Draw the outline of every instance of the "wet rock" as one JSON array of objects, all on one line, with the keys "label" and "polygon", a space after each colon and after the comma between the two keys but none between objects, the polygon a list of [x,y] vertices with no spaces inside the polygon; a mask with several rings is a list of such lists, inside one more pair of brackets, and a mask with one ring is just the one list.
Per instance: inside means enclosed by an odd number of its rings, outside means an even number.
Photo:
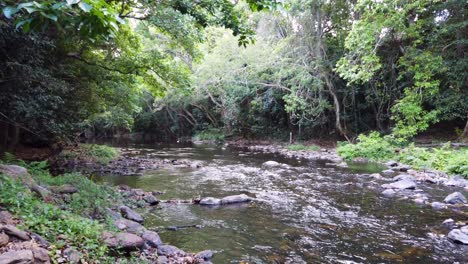
[{"label": "wet rock", "polygon": [[252,198],[244,194],[239,194],[241,195],[237,195],[227,196],[221,199],[221,204],[226,204],[243,203],[249,202],[253,199]]},{"label": "wet rock", "polygon": [[464,226],[459,229],[463,232],[463,233],[468,235],[468,225],[466,226]]},{"label": "wet rock", "polygon": [[450,218],[451,219],[447,219],[442,222],[442,225],[449,226],[451,226],[455,224],[455,220],[454,220]]},{"label": "wet rock", "polygon": [[468,235],[464,233],[459,229],[454,229],[450,231],[447,236],[448,238],[456,242],[462,243],[463,244],[467,244],[468,246]]},{"label": "wet rock", "polygon": [[466,203],[467,201],[467,199],[459,192],[455,192],[447,196],[444,200],[445,203],[453,204]]},{"label": "wet rock", "polygon": [[148,246],[156,248],[161,245],[162,245],[162,242],[160,237],[156,232],[150,231],[145,231],[142,236],[142,237]]},{"label": "wet rock", "polygon": [[138,234],[144,231],[145,229],[142,225],[138,223],[127,219],[122,218],[114,221],[114,225],[120,230],[136,234]]},{"label": "wet rock", "polygon": [[0,247],[2,247],[8,244],[9,240],[9,238],[6,234],[2,233],[0,233]]},{"label": "wet rock", "polygon": [[444,185],[450,186],[454,186],[463,188],[467,186],[468,186],[468,180],[464,179],[460,177],[455,176],[451,178],[448,181],[444,182]]},{"label": "wet rock", "polygon": [[34,263],[34,259],[33,252],[30,250],[20,250],[16,251],[10,251],[0,255],[0,263],[3,264],[32,264]]},{"label": "wet rock", "polygon": [[165,256],[158,256],[157,263],[158,264],[167,264],[168,262],[168,258]]},{"label": "wet rock", "polygon": [[144,240],[140,237],[134,234],[123,232],[121,233],[114,234],[110,233],[105,233],[103,237],[104,237],[104,241],[108,247],[109,247],[113,249],[121,250],[129,252],[138,250],[143,247],[144,243]]},{"label": "wet rock", "polygon": [[153,195],[145,195],[143,199],[149,204],[153,206],[153,205],[157,205],[159,203],[159,199],[158,201]]},{"label": "wet rock", "polygon": [[413,181],[408,179],[402,179],[404,180],[399,180],[399,181],[388,184],[383,184],[382,187],[388,189],[401,189],[399,190],[408,189],[415,189],[416,185],[417,184]]},{"label": "wet rock", "polygon": [[406,172],[411,169],[411,166],[407,165],[399,165],[401,166],[394,167],[393,170],[402,172]]},{"label": "wet rock", "polygon": [[5,233],[11,236],[17,237],[17,238],[25,241],[30,240],[30,239],[29,235],[25,232],[18,229],[15,226],[11,225],[6,225],[2,227],[2,228]]},{"label": "wet rock", "polygon": [[417,204],[425,204],[427,200],[427,198],[416,198],[412,200]]},{"label": "wet rock", "polygon": [[431,204],[432,208],[437,209],[444,209],[448,207],[443,203],[439,202],[438,202],[432,202]]},{"label": "wet rock", "polygon": [[[49,264],[51,263],[49,255],[49,251],[43,248],[38,247],[34,247],[32,250],[33,255],[34,259],[34,264],[40,264],[44,263],[45,264]],[[70,262],[73,263],[78,263],[76,262]]]},{"label": "wet rock", "polygon": [[280,166],[280,163],[279,163],[275,161],[266,161],[268,162],[264,162],[263,165],[265,167],[270,167],[268,168]]},{"label": "wet rock", "polygon": [[199,203],[201,205],[220,205],[221,203],[221,199],[216,198],[212,197],[207,197],[202,199],[201,199]]},{"label": "wet rock", "polygon": [[63,255],[67,258],[69,263],[75,264],[80,262],[80,254],[77,250],[70,248],[68,248],[63,251]]},{"label": "wet rock", "polygon": [[380,179],[383,177],[378,173],[372,173],[374,174],[370,174],[369,178],[370,177],[374,179]]},{"label": "wet rock", "polygon": [[389,167],[394,167],[398,165],[398,162],[393,160],[391,160],[385,163],[385,165]]},{"label": "wet rock", "polygon": [[381,175],[386,176],[393,176],[395,173],[396,172],[390,169],[386,170],[385,170],[380,173]]},{"label": "wet rock", "polygon": [[141,215],[126,206],[120,206],[119,209],[123,217],[130,220],[140,223],[144,221],[144,220]]},{"label": "wet rock", "polygon": [[158,248],[158,255],[167,256],[185,256],[186,254],[184,251],[174,246],[170,245],[160,245]]},{"label": "wet rock", "polygon": [[129,196],[143,196],[145,193],[145,191],[141,189],[133,189],[129,192]]},{"label": "wet rock", "polygon": [[205,250],[200,252],[195,255],[195,258],[198,259],[205,261],[209,261],[213,258],[214,252],[210,250]]},{"label": "wet rock", "polygon": [[31,233],[31,237],[35,242],[44,247],[49,247],[50,245],[50,243],[45,239],[41,236],[35,233]]},{"label": "wet rock", "polygon": [[78,189],[73,186],[69,184],[65,184],[57,187],[53,187],[52,190],[55,192],[63,194],[72,194],[78,192]]},{"label": "wet rock", "polygon": [[398,175],[394,177],[393,176],[393,181],[405,180],[409,180],[414,181],[415,179],[414,177],[408,174],[401,174],[399,175]]},{"label": "wet rock", "polygon": [[382,193],[383,196],[388,197],[392,197],[396,195],[396,192],[392,189],[386,189],[388,190],[384,190]]}]

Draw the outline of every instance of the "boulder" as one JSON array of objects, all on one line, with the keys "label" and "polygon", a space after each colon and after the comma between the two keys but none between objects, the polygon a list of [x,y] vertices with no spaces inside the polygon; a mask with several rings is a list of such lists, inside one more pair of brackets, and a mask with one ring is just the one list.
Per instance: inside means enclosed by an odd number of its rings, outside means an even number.
[{"label": "boulder", "polygon": [[244,203],[249,202],[253,199],[252,198],[244,194],[239,194],[241,195],[237,195],[227,196],[221,199],[221,204],[227,204],[240,203]]},{"label": "boulder", "polygon": [[127,219],[121,218],[114,221],[114,225],[120,230],[135,234],[139,234],[145,230],[145,229],[142,225],[138,223]]},{"label": "boulder", "polygon": [[401,190],[406,189],[415,189],[416,185],[417,184],[413,181],[408,179],[402,179],[404,180],[399,180],[399,181],[388,184],[383,184],[382,187],[388,189],[397,189]]},{"label": "boulder", "polygon": [[392,189],[387,189],[383,191],[382,194],[383,196],[387,197],[391,197],[395,196],[396,192]]},{"label": "boulder", "polygon": [[393,181],[406,180],[404,179],[409,180],[410,180],[414,181],[415,179],[414,177],[408,174],[401,174],[399,175],[398,175],[394,177],[393,176]]},{"label": "boulder", "polygon": [[103,235],[104,241],[108,247],[118,250],[122,250],[127,252],[136,251],[143,247],[144,243],[144,240],[140,237],[134,234],[123,232],[119,233],[106,233]]},{"label": "boulder", "polygon": [[148,246],[156,248],[160,245],[162,245],[162,242],[160,237],[156,232],[150,231],[145,231],[142,236],[142,237]]},{"label": "boulder", "polygon": [[9,236],[3,233],[0,233],[0,247],[2,247],[8,244],[9,240]]},{"label": "boulder", "polygon": [[468,225],[461,227],[460,229],[463,233],[468,235]]},{"label": "boulder", "polygon": [[265,167],[275,167],[280,166],[280,163],[279,163],[275,161],[266,161],[268,162],[264,162],[263,165]]},{"label": "boulder", "polygon": [[394,170],[388,169],[389,170],[385,170],[380,173],[381,175],[386,176],[391,176],[395,175],[396,172]]},{"label": "boulder", "polygon": [[[49,251],[43,248],[39,247],[34,247],[32,250],[33,255],[34,259],[34,264],[50,264],[51,262],[49,255]],[[73,263],[72,261],[71,263]],[[76,261],[75,263],[77,263]]]},{"label": "boulder", "polygon": [[124,206],[120,206],[119,209],[123,217],[136,222],[141,223],[144,221],[141,215],[129,208],[130,207]]},{"label": "boulder", "polygon": [[444,181],[444,185],[450,186],[454,186],[463,188],[467,186],[468,186],[468,180],[461,178],[457,177],[453,177],[451,178],[445,182]]},{"label": "boulder", "polygon": [[219,199],[212,197],[207,197],[202,199],[201,199],[199,203],[201,205],[220,205],[221,203],[221,199]]},{"label": "boulder", "polygon": [[3,264],[32,264],[34,263],[34,259],[33,252],[30,250],[20,250],[16,251],[10,251],[0,255],[0,263]]},{"label": "boulder", "polygon": [[149,204],[153,206],[153,205],[157,205],[159,203],[159,199],[158,201],[153,195],[145,195],[143,199]]},{"label": "boulder", "polygon": [[214,252],[211,250],[206,250],[202,251],[196,254],[195,257],[196,258],[203,261],[209,261],[213,258]]},{"label": "boulder", "polygon": [[398,162],[393,160],[391,160],[385,163],[385,165],[389,167],[394,167],[398,165]]},{"label": "boulder", "polygon": [[444,200],[445,203],[453,204],[457,204],[462,203],[460,204],[467,203],[467,199],[459,192],[455,192],[447,196]]},{"label": "boulder", "polygon": [[19,180],[24,184],[30,187],[36,184],[34,180],[30,174],[28,172],[26,168],[20,166],[14,165],[6,165],[0,164],[0,174],[4,174],[15,180]]},{"label": "boulder", "polygon": [[63,184],[65,185],[57,186],[53,187],[52,190],[57,193],[66,194],[72,194],[78,192],[78,189],[73,186],[69,184]]},{"label": "boulder", "polygon": [[439,202],[438,202],[432,202],[431,204],[432,208],[437,209],[444,209],[448,207],[443,203]]},{"label": "boulder", "polygon": [[30,239],[29,235],[25,232],[18,229],[15,226],[11,225],[6,225],[2,227],[2,228],[5,233],[11,236],[17,237],[17,238],[25,241],[30,240]]},{"label": "boulder", "polygon": [[158,255],[167,256],[185,256],[186,254],[184,251],[174,246],[170,245],[160,245],[158,248]]},{"label": "boulder", "polygon": [[45,239],[41,236],[35,233],[31,233],[31,238],[38,244],[44,247],[49,247],[50,245],[50,243]]},{"label": "boulder", "polygon": [[457,242],[468,245],[468,235],[464,233],[459,229],[454,229],[449,232],[447,237],[452,240],[456,242]]}]

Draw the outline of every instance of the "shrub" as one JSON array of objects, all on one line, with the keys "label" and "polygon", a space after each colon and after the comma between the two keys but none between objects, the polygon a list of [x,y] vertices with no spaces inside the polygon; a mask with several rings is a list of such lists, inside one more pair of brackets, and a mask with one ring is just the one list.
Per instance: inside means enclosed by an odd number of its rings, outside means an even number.
[{"label": "shrub", "polygon": [[318,146],[314,145],[307,146],[302,144],[295,144],[287,146],[288,150],[297,151],[304,151],[302,150],[309,151],[318,151],[320,148]]},{"label": "shrub", "polygon": [[381,137],[378,132],[372,132],[368,135],[362,134],[358,136],[356,144],[346,143],[339,142],[337,150],[339,155],[343,157],[346,160],[351,160],[359,157],[366,158],[372,161],[379,161],[391,159],[395,156],[395,147],[389,137]]},{"label": "shrub", "polygon": [[77,159],[88,160],[99,163],[103,165],[107,164],[111,161],[119,156],[119,153],[117,149],[109,146],[104,145],[90,144],[80,144],[78,148],[74,148],[66,149],[60,154],[60,157],[66,160],[73,159]]},{"label": "shrub", "polygon": [[194,137],[194,140],[207,141],[211,141],[220,142],[224,141],[225,137],[223,132],[221,129],[215,128],[209,128],[204,130],[203,130],[196,133]]}]

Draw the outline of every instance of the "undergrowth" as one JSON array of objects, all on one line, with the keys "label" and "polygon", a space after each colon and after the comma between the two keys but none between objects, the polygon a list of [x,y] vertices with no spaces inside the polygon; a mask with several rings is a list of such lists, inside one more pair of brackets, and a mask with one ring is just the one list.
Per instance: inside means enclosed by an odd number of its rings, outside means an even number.
[{"label": "undergrowth", "polygon": [[203,130],[196,133],[193,138],[194,140],[205,141],[209,141],[222,142],[225,140],[225,136],[222,130],[221,129],[213,128],[209,128],[204,130]]},{"label": "undergrowth", "polygon": [[307,146],[302,144],[292,144],[292,145],[287,146],[288,150],[295,151],[318,151],[320,149],[319,147],[315,145],[311,145]]},{"label": "undergrowth", "polygon": [[119,156],[119,153],[117,149],[106,145],[88,144],[81,144],[77,147],[71,148],[63,150],[60,157],[66,160],[77,159],[86,160],[99,163],[105,165]]}]

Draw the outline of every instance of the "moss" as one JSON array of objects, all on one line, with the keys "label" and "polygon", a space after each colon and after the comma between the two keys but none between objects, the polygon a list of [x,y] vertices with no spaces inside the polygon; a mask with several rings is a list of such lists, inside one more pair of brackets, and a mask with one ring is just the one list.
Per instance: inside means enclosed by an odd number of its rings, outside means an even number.
[{"label": "moss", "polygon": [[309,151],[318,151],[320,149],[319,147],[315,145],[311,145],[307,146],[302,144],[295,144],[287,146],[288,150],[297,151],[304,151],[302,150]]},{"label": "moss", "polygon": [[60,153],[60,158],[67,160],[75,159],[84,160],[95,162],[105,165],[119,156],[119,151],[115,148],[106,145],[88,144],[81,144],[75,148],[70,148],[63,150],[61,154]]}]

